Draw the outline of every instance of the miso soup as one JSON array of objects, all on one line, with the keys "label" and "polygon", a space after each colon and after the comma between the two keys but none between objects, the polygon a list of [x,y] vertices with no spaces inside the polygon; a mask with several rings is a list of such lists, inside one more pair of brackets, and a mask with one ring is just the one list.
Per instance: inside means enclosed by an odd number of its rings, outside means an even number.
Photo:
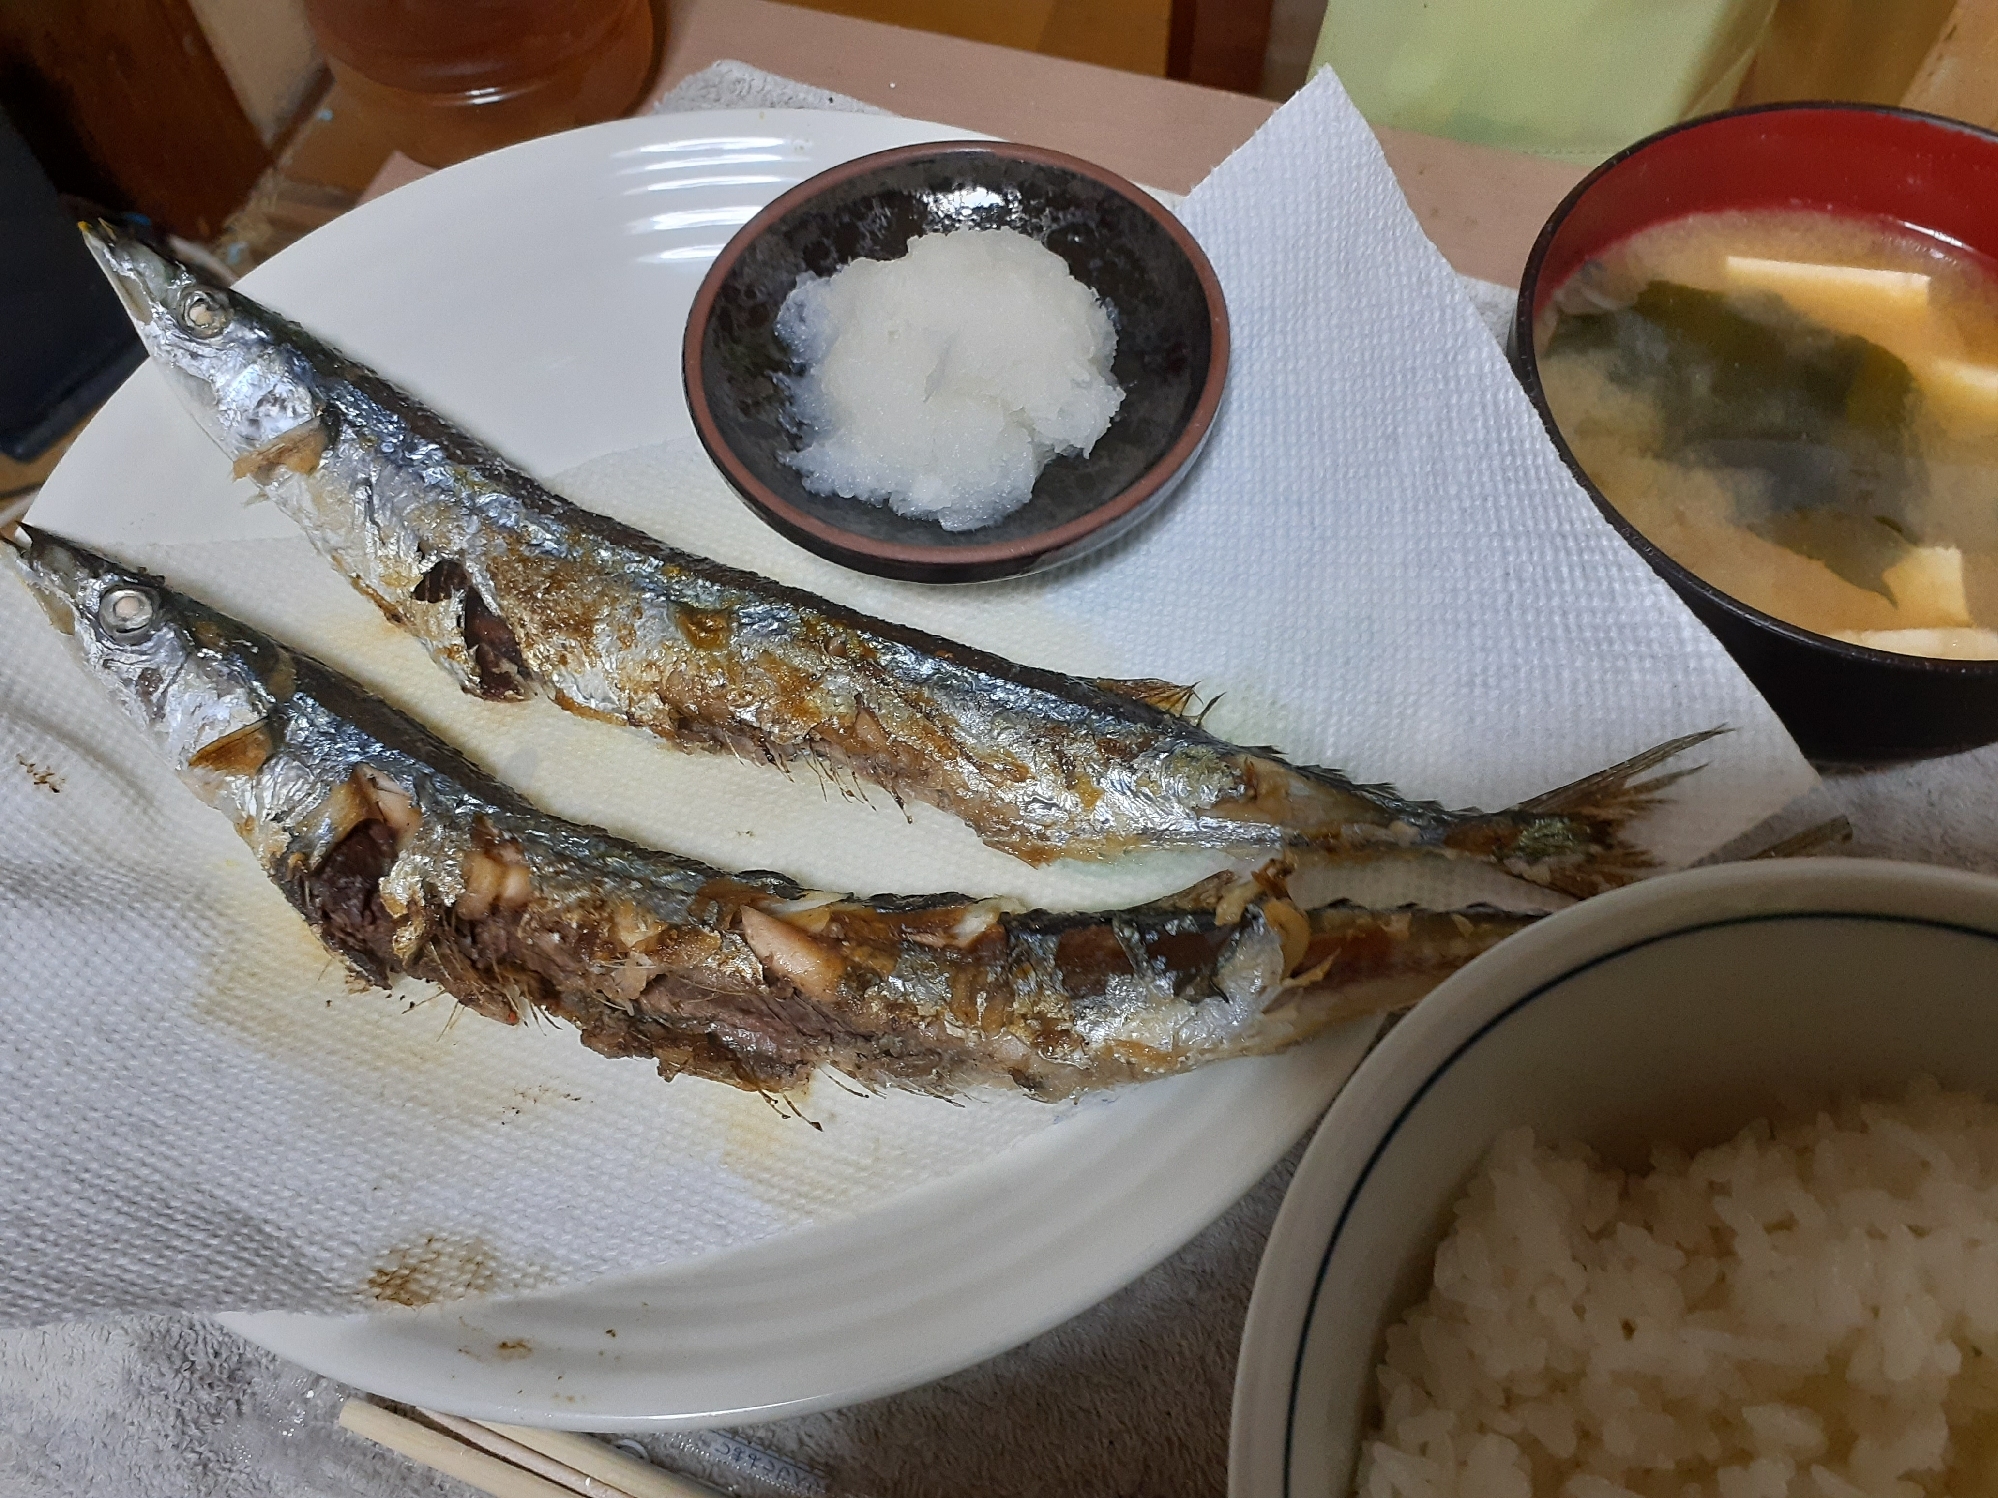
[{"label": "miso soup", "polygon": [[1545,398],[1570,449],[1604,496],[1643,535],[1700,578],[1752,607],[1813,632],[1885,650],[1935,657],[1998,658],[1998,275],[1983,257],[1898,226],[1785,209],[1696,214],[1642,231],[1585,265],[1558,290],[1535,329]]}]

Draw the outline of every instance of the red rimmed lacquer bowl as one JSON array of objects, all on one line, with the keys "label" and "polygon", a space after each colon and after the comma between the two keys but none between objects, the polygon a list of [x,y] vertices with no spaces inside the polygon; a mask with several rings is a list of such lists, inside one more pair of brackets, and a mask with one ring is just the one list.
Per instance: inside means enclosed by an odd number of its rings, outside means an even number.
[{"label": "red rimmed lacquer bowl", "polygon": [[1587,263],[1641,230],[1692,214],[1763,208],[1800,209],[1900,225],[1998,261],[1998,135],[1950,120],[1897,109],[1829,104],[1798,104],[1746,109],[1698,119],[1651,136],[1605,162],[1580,183],[1549,219],[1528,260],[1512,334],[1513,364],[1562,455],[1608,519],[1716,635],[1771,703],[1807,753],[1822,760],[1876,760],[1933,755],[1998,741],[1998,661],[1934,659],[1873,649],[1821,635],[1760,612],[1699,578],[1644,537],[1597,489],[1564,439],[1546,398],[1534,345],[1534,324],[1556,293]]}]

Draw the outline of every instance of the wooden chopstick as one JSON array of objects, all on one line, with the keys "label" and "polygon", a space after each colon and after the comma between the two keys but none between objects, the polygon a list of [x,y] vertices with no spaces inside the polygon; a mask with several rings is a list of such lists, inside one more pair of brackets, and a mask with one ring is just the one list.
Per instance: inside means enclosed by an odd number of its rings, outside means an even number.
[{"label": "wooden chopstick", "polygon": [[481,1423],[420,1407],[423,1417],[463,1440],[515,1465],[558,1484],[585,1498],[640,1498],[627,1489],[617,1486],[541,1452]]},{"label": "wooden chopstick", "polygon": [[341,1426],[413,1460],[454,1477],[496,1498],[575,1498],[575,1490],[557,1484],[442,1433],[362,1400],[350,1399],[344,1402],[337,1421]]},{"label": "wooden chopstick", "polygon": [[426,1409],[418,1412],[441,1429],[404,1418],[365,1400],[349,1399],[341,1406],[340,1425],[420,1463],[451,1475],[497,1498],[703,1498],[725,1498],[715,1488],[647,1464],[588,1436],[470,1420]]},{"label": "wooden chopstick", "polygon": [[637,1498],[725,1498],[718,1490],[687,1477],[658,1468],[585,1435],[481,1421],[491,1431]]}]

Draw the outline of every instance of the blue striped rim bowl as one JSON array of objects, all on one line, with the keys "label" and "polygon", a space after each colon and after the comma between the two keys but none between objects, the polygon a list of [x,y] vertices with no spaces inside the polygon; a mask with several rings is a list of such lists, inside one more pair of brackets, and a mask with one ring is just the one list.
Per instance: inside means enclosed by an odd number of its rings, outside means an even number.
[{"label": "blue striped rim bowl", "polygon": [[1433,1255],[1457,1200],[1497,1135],[1526,1124],[1544,1139],[1583,1139],[1614,1165],[1644,1169],[1657,1142],[1694,1149],[1723,1141],[1758,1116],[1847,1092],[1898,1095],[1917,1074],[1998,1097],[1998,879],[1930,867],[1850,858],[1740,863],[1663,877],[1574,906],[1496,947],[1436,989],[1368,1056],[1326,1115],[1294,1178],[1267,1244],[1247,1316],[1234,1396],[1229,1485],[1233,1498],[1341,1498],[1350,1491],[1386,1328],[1426,1293]]}]

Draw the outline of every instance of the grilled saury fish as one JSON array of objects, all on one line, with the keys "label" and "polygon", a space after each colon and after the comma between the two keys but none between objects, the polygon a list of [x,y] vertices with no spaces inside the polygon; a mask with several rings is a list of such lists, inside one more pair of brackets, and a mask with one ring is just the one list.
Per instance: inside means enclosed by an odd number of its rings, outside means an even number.
[{"label": "grilled saury fish", "polygon": [[558,497],[406,394],[255,302],[106,224],[85,231],[154,357],[212,438],[390,620],[414,634],[466,690],[500,700],[539,691],[577,712],[641,727],[680,747],[832,767],[961,817],[984,841],[1030,862],[1111,856],[1134,847],[1197,847],[1249,852],[1309,846],[1337,860],[1417,852],[1475,858],[1568,894],[1587,895],[1625,881],[1651,862],[1621,830],[1674,775],[1640,778],[1707,734],[1694,734],[1503,812],[1456,811],[1218,740],[1181,712],[1191,694],[1157,682],[1087,681],[1033,668],[881,620],[676,549]]},{"label": "grilled saury fish", "polygon": [[1533,917],[1476,908],[1456,912],[1372,911],[1341,904],[1303,912],[1283,896],[1281,880],[1212,880],[1182,898],[1115,914],[1020,913],[1004,902],[959,896],[856,898],[810,891],[775,873],[728,873],[543,814],[417,725],[321,664],[99,555],[25,527],[16,557],[32,588],[87,667],[201,798],[229,815],[265,870],[324,943],[372,983],[426,979],[477,1012],[512,1024],[538,1011],[572,1024],[592,1049],[767,1092],[793,1088],[824,1064],[866,1085],[946,1094],[982,1082],[1012,1083],[1043,1099],[1286,1047],[1346,1016],[1402,1006]]}]

